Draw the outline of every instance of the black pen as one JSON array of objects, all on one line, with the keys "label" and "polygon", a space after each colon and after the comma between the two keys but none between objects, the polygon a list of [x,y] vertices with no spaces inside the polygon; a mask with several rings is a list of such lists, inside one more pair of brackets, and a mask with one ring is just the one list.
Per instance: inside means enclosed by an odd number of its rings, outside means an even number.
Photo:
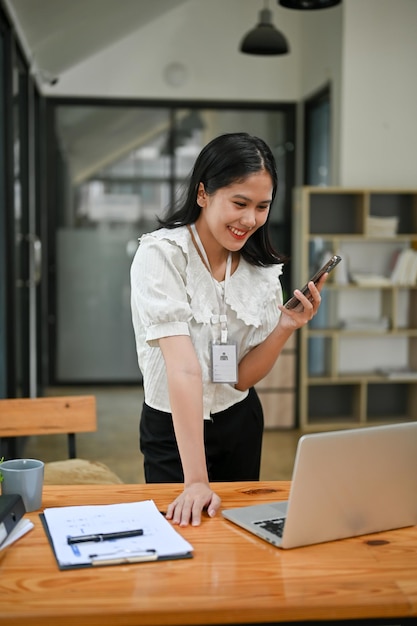
[{"label": "black pen", "polygon": [[112,540],[139,536],[143,535],[143,529],[137,529],[131,530],[117,532],[103,533],[99,533],[90,535],[72,536],[74,537],[68,536],[67,541],[69,545],[80,543],[91,542],[100,542],[108,540]]}]

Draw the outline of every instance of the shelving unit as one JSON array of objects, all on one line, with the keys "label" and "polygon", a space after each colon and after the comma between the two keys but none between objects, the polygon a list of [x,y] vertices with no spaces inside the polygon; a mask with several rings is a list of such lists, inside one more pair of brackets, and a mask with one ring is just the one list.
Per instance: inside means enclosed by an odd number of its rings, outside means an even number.
[{"label": "shelving unit", "polygon": [[287,342],[281,354],[269,374],[256,385],[256,389],[260,399],[263,408],[265,429],[281,429],[292,428],[295,424],[296,372],[296,345],[295,334],[293,334]]},{"label": "shelving unit", "polygon": [[[410,284],[391,283],[390,278],[398,253],[405,250],[417,250],[417,190],[394,190],[303,187],[294,191],[294,287],[304,284],[321,263],[333,254],[339,254],[343,260],[329,277],[322,294],[322,303],[316,318],[299,332],[298,384],[297,402],[300,428],[306,432],[417,419],[417,280]],[[391,223],[395,217],[397,226],[394,232],[382,236],[371,230],[373,218],[379,218],[379,222]],[[385,370],[395,370],[390,376]]]}]

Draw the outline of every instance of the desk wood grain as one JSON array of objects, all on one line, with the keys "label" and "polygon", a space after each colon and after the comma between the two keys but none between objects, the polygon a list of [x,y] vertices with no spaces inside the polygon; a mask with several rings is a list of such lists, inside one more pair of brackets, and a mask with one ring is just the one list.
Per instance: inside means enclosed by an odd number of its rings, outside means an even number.
[{"label": "desk wood grain", "polygon": [[[285,551],[276,548],[234,526],[219,515],[215,519],[204,518],[201,527],[189,527],[178,530],[194,547],[194,559],[188,560],[157,562],[78,570],[59,571],[37,513],[27,515],[35,524],[35,529],[0,554],[0,623],[9,626],[104,626],[222,624],[370,618],[417,617],[417,527],[409,528]],[[162,511],[180,489],[180,485],[100,485],[96,486],[44,486],[43,507],[127,502],[151,498]],[[216,486],[225,508],[288,498],[289,482],[262,482],[258,483],[224,483]]]}]

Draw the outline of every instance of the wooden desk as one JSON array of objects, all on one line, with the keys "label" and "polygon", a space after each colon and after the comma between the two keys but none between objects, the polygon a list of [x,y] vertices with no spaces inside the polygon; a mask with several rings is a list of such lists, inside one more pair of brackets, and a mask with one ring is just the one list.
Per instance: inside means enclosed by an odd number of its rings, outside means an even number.
[{"label": "wooden desk", "polygon": [[[179,531],[195,548],[195,557],[189,560],[158,562],[65,571],[59,571],[37,513],[30,513],[36,528],[0,554],[0,624],[10,626],[73,626],[170,625],[290,622],[308,620],[335,620],[378,618],[378,624],[384,623],[384,618],[392,618],[391,624],[406,624],[411,616],[417,617],[417,527],[410,528],[286,551],[278,549],[234,526],[219,515],[213,519],[205,518],[200,527],[188,527]],[[48,486],[44,488],[43,507],[124,502],[152,498],[162,511],[181,487],[176,485],[102,485],[96,486]],[[225,508],[234,506],[288,498],[289,482],[262,482],[258,483],[227,483],[216,485]]]}]

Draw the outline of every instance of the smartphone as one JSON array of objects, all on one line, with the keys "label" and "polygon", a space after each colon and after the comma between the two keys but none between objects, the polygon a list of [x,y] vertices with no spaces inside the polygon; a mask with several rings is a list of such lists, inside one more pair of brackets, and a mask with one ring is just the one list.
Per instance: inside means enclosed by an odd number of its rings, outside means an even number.
[{"label": "smartphone", "polygon": [[[316,285],[324,273],[330,273],[340,262],[342,260],[340,256],[334,254],[325,265],[312,276],[308,282],[312,281]],[[295,308],[300,302],[295,296],[292,296],[285,304],[284,306],[289,309]],[[308,285],[306,283],[300,291],[308,297],[309,293]]]}]

